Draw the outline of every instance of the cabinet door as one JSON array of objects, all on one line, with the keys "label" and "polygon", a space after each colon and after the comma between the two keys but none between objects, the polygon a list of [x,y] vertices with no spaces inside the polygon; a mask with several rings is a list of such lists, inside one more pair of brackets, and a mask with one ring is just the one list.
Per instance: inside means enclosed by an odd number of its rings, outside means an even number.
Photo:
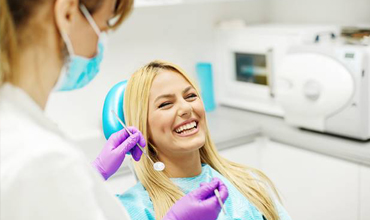
[{"label": "cabinet door", "polygon": [[120,194],[124,193],[126,191],[137,183],[135,178],[133,174],[129,173],[131,174],[119,175],[113,176],[110,178],[105,182],[109,189],[109,190],[113,195]]},{"label": "cabinet door", "polygon": [[275,142],[269,141],[262,147],[261,168],[271,179],[275,184],[282,197],[284,205],[293,219],[302,220],[325,220],[329,219],[342,220],[350,220],[358,219],[359,213],[358,209],[359,205],[358,199],[359,191],[359,165],[331,157],[304,150]]},{"label": "cabinet door", "polygon": [[361,166],[360,169],[360,216],[360,220],[370,220],[370,167],[366,166]]},{"label": "cabinet door", "polygon": [[253,142],[235,147],[230,148],[221,150],[219,152],[221,155],[227,159],[237,163],[256,168],[259,166],[259,148],[260,144],[259,141],[255,141]]}]

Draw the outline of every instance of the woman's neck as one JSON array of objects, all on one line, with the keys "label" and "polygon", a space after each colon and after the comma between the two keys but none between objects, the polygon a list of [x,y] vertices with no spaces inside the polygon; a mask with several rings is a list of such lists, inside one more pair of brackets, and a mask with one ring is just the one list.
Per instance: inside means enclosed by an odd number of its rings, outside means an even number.
[{"label": "woman's neck", "polygon": [[185,154],[183,154],[175,156],[174,155],[168,156],[162,154],[161,153],[159,157],[160,161],[164,163],[166,167],[165,170],[169,177],[172,178],[180,178],[193,177],[201,174],[202,169],[200,155],[199,150],[197,150],[197,151]]},{"label": "woman's neck", "polygon": [[60,68],[61,63],[58,58],[58,56],[52,54],[57,54],[56,52],[49,49],[44,50],[39,47],[31,47],[23,50],[19,55],[19,64],[14,69],[14,78],[9,82],[25,91],[40,107],[41,109],[45,109],[46,104],[50,93],[52,90],[59,75],[58,69]]}]

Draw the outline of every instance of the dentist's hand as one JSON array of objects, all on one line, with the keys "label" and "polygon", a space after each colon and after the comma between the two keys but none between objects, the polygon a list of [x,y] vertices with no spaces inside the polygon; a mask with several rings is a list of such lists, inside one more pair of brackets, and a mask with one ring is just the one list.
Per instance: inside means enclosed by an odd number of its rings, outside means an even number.
[{"label": "dentist's hand", "polygon": [[112,134],[109,138],[101,152],[92,164],[101,174],[104,178],[106,180],[118,170],[124,160],[126,153],[130,152],[132,156],[136,161],[140,160],[142,153],[141,149],[135,144],[139,143],[141,147],[145,147],[146,142],[142,134],[139,130],[134,127],[128,127],[128,129],[132,134],[132,136],[124,129]]},{"label": "dentist's hand", "polygon": [[219,214],[221,207],[214,192],[215,189],[218,189],[220,194],[221,199],[224,203],[228,196],[228,191],[226,186],[221,180],[217,178],[213,178],[211,182],[207,183],[202,183],[199,188],[191,192],[176,202],[163,219],[164,220],[200,220],[198,219],[207,220],[216,220]]}]

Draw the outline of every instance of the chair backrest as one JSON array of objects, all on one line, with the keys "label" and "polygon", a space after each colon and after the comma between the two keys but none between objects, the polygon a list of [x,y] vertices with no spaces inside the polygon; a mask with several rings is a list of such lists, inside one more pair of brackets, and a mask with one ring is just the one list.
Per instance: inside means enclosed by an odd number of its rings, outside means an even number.
[{"label": "chair backrest", "polygon": [[127,84],[127,80],[125,80],[114,85],[110,90],[106,96],[104,103],[104,105],[102,115],[102,125],[105,137],[107,141],[111,134],[123,129],[122,125],[119,122],[115,116],[111,111],[112,110],[117,113],[121,120],[125,123],[124,112],[123,113],[124,94]]}]

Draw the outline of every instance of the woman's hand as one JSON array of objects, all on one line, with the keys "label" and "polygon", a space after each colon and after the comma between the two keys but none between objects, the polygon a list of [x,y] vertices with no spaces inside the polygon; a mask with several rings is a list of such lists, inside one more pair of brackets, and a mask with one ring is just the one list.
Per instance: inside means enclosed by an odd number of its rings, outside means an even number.
[{"label": "woman's hand", "polygon": [[145,147],[146,142],[142,134],[139,130],[134,127],[128,127],[128,129],[132,134],[132,136],[124,129],[112,134],[109,138],[101,152],[92,164],[101,174],[104,178],[106,180],[118,170],[124,160],[126,153],[130,152],[132,156],[136,161],[140,160],[142,153],[141,149],[135,144],[139,143],[141,147]]},{"label": "woman's hand", "polygon": [[198,219],[207,220],[214,220],[218,217],[221,207],[216,196],[213,190],[218,189],[220,194],[221,199],[224,203],[228,196],[228,191],[226,186],[221,180],[217,178],[213,178],[211,182],[207,183],[202,183],[199,188],[191,192],[176,202],[163,219],[164,220],[200,220]]}]

